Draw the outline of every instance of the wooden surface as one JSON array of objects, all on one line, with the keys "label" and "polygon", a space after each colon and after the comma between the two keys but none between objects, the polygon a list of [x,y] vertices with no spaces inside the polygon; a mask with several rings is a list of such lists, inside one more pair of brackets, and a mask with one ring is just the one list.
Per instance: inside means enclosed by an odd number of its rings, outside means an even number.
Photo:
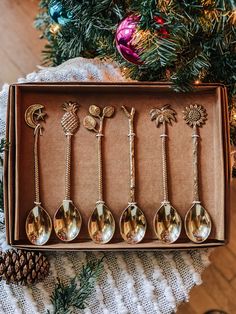
[{"label": "wooden surface", "polygon": [[[37,12],[37,1],[29,0],[0,0],[0,10],[1,14],[0,23],[1,37],[0,54],[0,86],[5,82],[13,82],[26,74],[36,70],[36,65],[39,65],[41,59],[40,52],[44,44],[39,38],[39,34],[32,26],[34,17]],[[212,263],[204,273],[203,278],[203,285],[196,287],[192,290],[189,302],[180,306],[177,314],[201,314],[210,309],[217,308],[225,311],[231,314],[236,314],[236,228],[234,228],[234,222],[236,226],[236,213],[232,211],[231,222],[231,235],[230,244],[226,247],[219,248],[214,251],[211,256]],[[236,211],[236,180],[233,181],[232,188],[232,196],[231,205],[232,210]]]}]

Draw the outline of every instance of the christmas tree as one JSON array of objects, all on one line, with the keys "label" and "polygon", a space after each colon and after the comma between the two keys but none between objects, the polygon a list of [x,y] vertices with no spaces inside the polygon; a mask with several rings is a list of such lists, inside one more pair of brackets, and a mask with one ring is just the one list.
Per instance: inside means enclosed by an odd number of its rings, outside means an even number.
[{"label": "christmas tree", "polygon": [[40,12],[36,18],[35,25],[42,33],[42,38],[46,38],[48,42],[43,52],[44,56],[44,63],[52,65],[57,65],[71,58],[79,56],[89,58],[110,58],[118,62],[126,75],[134,79],[145,81],[170,81],[176,91],[189,91],[193,85],[201,82],[222,83],[227,86],[231,113],[231,143],[236,144],[236,18],[236,0],[131,0],[101,0],[97,1],[93,0],[40,0]]}]

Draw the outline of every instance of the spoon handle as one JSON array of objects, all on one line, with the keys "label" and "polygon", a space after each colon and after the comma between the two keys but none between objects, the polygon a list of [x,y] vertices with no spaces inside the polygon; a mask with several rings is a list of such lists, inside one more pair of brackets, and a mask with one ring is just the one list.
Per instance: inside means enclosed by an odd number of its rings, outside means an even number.
[{"label": "spoon handle", "polygon": [[167,160],[166,145],[166,141],[168,136],[166,132],[166,123],[167,122],[163,121],[162,128],[162,134],[160,135],[161,139],[162,149],[162,167],[163,185],[163,194],[164,200],[163,198],[163,203],[168,203],[168,181],[167,164]]},{"label": "spoon handle", "polygon": [[198,169],[198,140],[199,136],[197,131],[197,127],[195,124],[193,127],[192,139],[193,147],[193,202],[199,202],[199,194]]},{"label": "spoon handle", "polygon": [[40,199],[40,188],[39,169],[39,155],[38,157],[39,151],[39,136],[41,132],[41,128],[40,124],[37,124],[37,125],[34,132],[34,169],[35,187],[35,202],[33,202],[37,205],[39,205],[41,204]]},{"label": "spoon handle", "polygon": [[69,200],[71,199],[70,196],[71,173],[71,148],[72,136],[73,135],[70,134],[66,135],[66,160],[65,177],[65,200]]},{"label": "spoon handle", "polygon": [[103,202],[103,174],[102,151],[102,140],[103,134],[99,132],[100,133],[96,134],[97,140],[97,153],[98,171],[98,201],[96,202]]},{"label": "spoon handle", "polygon": [[125,114],[128,118],[129,124],[129,131],[128,135],[129,139],[129,154],[130,174],[130,197],[129,202],[131,203],[135,203],[135,180],[136,182],[135,173],[135,140],[134,125],[134,121],[135,109],[133,106],[130,112],[129,113],[125,106],[122,106],[122,110],[123,109]]}]

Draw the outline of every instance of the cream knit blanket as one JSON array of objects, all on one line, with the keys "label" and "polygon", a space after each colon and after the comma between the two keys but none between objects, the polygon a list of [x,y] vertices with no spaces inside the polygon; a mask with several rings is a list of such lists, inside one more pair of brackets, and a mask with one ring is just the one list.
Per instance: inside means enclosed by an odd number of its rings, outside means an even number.
[{"label": "cream knit blanket", "polygon": [[[78,311],[74,313],[111,314],[153,314],[158,313],[163,314],[174,313],[179,303],[188,301],[189,293],[193,286],[201,284],[201,273],[209,263],[208,257],[209,251],[201,250],[161,252],[157,250],[152,252],[111,252],[105,253],[104,263],[104,271],[96,284],[94,291],[89,300],[89,306],[83,311]],[[12,314],[17,313],[31,314],[46,313],[47,309],[51,310],[50,296],[54,288],[57,276],[66,282],[81,270],[82,264],[95,257],[100,258],[104,253],[96,252],[73,252],[57,253],[48,254],[51,266],[49,276],[45,281],[30,288],[11,285],[0,282],[0,313]],[[37,72],[31,73],[25,78],[20,78],[17,82],[76,81],[124,81],[119,68],[113,63],[100,61],[95,59],[91,60],[76,57],[55,68],[42,68]],[[5,126],[5,117],[9,85],[5,84],[0,94],[0,135],[4,138]],[[7,249],[4,230],[0,230],[0,242],[3,249]]]}]

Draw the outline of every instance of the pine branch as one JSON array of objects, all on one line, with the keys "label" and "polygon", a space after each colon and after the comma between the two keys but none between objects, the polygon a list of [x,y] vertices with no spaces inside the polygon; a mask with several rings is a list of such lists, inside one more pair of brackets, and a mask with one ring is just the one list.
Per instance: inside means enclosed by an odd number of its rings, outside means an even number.
[{"label": "pine branch", "polygon": [[100,274],[103,268],[102,263],[103,259],[93,261],[88,261],[87,265],[83,266],[81,271],[79,275],[75,276],[68,284],[61,282],[59,278],[54,291],[51,296],[51,301],[54,307],[53,312],[48,311],[48,314],[72,314],[76,308],[79,309],[85,309],[87,305],[87,299],[91,294],[94,288],[94,285],[96,280]]}]

